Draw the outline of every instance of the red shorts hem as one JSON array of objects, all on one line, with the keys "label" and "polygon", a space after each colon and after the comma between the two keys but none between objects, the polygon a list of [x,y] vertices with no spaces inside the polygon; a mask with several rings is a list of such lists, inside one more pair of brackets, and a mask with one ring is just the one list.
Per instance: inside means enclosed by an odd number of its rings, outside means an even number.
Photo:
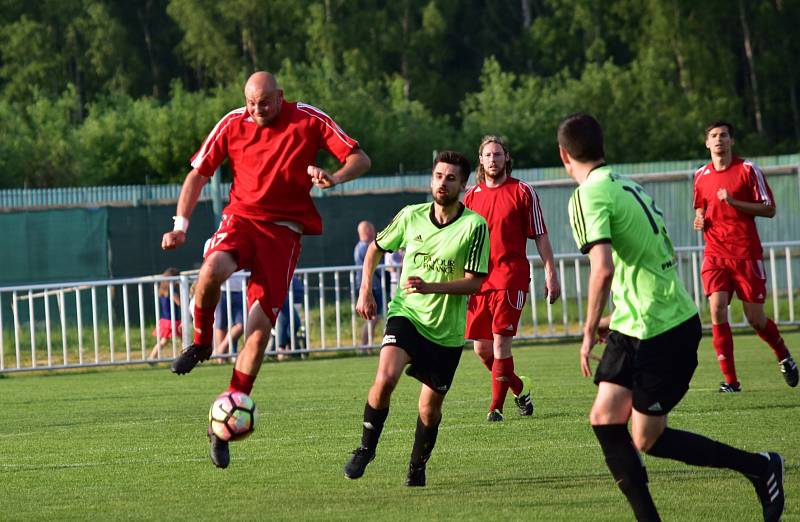
[{"label": "red shorts hem", "polygon": [[273,325],[285,299],[301,250],[300,235],[287,227],[270,222],[258,221],[234,215],[224,215],[219,228],[211,238],[211,245],[205,255],[206,259],[211,253],[218,251],[228,252],[235,256],[239,269],[248,269],[251,273],[247,290],[248,303],[252,304],[257,301]]},{"label": "red shorts hem", "polygon": [[471,296],[468,304],[466,338],[474,340],[493,339],[494,334],[512,337],[516,335],[520,317],[527,298],[526,290],[506,289],[498,290],[490,290]]},{"label": "red shorts hem", "polygon": [[711,256],[706,256],[703,261],[701,272],[701,277],[705,295],[709,296],[717,292],[727,292],[731,299],[734,293],[741,301],[751,303],[764,303],[766,299],[766,276],[762,259],[730,259]]}]

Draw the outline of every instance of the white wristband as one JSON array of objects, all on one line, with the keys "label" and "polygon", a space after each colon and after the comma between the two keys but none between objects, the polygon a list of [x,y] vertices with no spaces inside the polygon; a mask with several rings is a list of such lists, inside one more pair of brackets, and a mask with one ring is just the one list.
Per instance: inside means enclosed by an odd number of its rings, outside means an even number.
[{"label": "white wristband", "polygon": [[189,220],[182,216],[173,216],[174,226],[173,231],[181,231],[185,233],[187,232],[189,225]]}]

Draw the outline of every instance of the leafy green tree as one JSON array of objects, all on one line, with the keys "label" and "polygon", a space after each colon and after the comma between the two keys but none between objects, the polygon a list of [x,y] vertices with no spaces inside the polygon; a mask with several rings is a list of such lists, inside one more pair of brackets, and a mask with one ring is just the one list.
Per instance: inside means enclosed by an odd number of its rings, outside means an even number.
[{"label": "leafy green tree", "polygon": [[72,134],[72,119],[78,100],[75,89],[71,85],[60,97],[38,96],[26,105],[16,105],[5,102],[0,103],[0,135],[4,136],[0,150],[0,172],[3,186],[30,187],[44,187],[77,184],[74,166],[74,146]]},{"label": "leafy green tree", "polygon": [[0,28],[0,81],[2,81],[2,98],[10,102],[27,102],[33,97],[35,92],[43,92],[47,94],[54,94],[58,92],[59,85],[62,80],[59,76],[61,64],[57,56],[56,45],[52,29],[45,24],[33,20],[24,15],[19,19],[9,23]]},{"label": "leafy green tree", "polygon": [[149,179],[152,183],[181,182],[190,168],[189,159],[200,146],[217,121],[229,111],[243,105],[242,82],[231,82],[227,87],[215,89],[211,92],[189,92],[178,82],[172,84],[170,103],[158,106],[141,106],[136,109],[147,114],[148,124],[143,133],[146,142],[143,147],[142,154],[147,163],[147,168],[151,173]]}]

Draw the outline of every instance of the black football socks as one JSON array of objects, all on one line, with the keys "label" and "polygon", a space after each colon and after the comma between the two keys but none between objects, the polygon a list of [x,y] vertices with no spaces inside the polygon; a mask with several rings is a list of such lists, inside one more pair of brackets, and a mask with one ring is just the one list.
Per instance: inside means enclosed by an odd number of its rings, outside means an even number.
[{"label": "black football socks", "polygon": [[380,410],[372,408],[367,401],[365,405],[363,417],[363,427],[361,443],[361,447],[365,448],[374,453],[376,448],[387,417],[389,412],[389,407]]},{"label": "black football socks", "polygon": [[438,430],[440,422],[430,427],[424,425],[420,417],[418,416],[415,433],[415,437],[410,460],[411,465],[417,466],[426,464],[431,455],[433,449],[435,445],[438,434]]},{"label": "black football socks", "polygon": [[649,491],[647,474],[638,452],[634,446],[626,424],[609,424],[592,426],[604,454],[607,465],[618,486],[628,500],[638,521],[661,521]]},{"label": "black football socks", "polygon": [[766,470],[769,462],[761,455],[744,451],[694,433],[673,429],[667,427],[659,438],[647,453],[653,456],[678,460],[691,465],[699,466],[731,469],[750,476],[761,476]]}]

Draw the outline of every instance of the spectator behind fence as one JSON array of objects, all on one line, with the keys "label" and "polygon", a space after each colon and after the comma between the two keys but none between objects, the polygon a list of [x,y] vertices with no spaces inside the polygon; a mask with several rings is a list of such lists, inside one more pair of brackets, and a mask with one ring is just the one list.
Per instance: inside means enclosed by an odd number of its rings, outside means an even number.
[{"label": "spectator behind fence", "polygon": [[[299,276],[295,275],[292,279],[291,286],[293,307],[288,294],[282,306],[276,322],[275,335],[277,344],[278,360],[283,360],[287,357],[286,353],[293,350],[291,341],[290,332],[291,330],[296,340],[294,349],[302,349],[306,346],[298,346],[297,339],[301,324],[298,309],[303,302],[304,286]],[[292,329],[292,315],[294,324]]]},{"label": "spectator behind fence", "polygon": [[[357,227],[357,231],[359,239],[358,243],[354,246],[354,263],[362,268],[365,257],[370,244],[374,242],[376,234],[374,225],[368,221],[361,221]],[[382,301],[382,292],[379,275],[374,273],[372,281],[372,290],[374,298],[377,304],[377,313],[375,317],[366,320],[362,329],[360,342],[362,346],[368,346],[374,335],[377,319],[381,314],[383,308]],[[360,288],[362,275],[360,270],[357,270],[355,276],[355,287]]]},{"label": "spectator behind fence", "polygon": [[[221,288],[221,298],[215,313],[215,337],[217,345],[213,353],[218,356],[229,352],[236,353],[238,341],[244,332],[244,294],[241,289],[248,279],[243,271],[236,271]],[[231,325],[228,324],[227,287],[230,287],[231,305]],[[224,364],[228,359],[222,358],[217,361]]]},{"label": "spectator behind fence", "polygon": [[[177,338],[182,337],[182,326],[181,321],[173,317],[170,296],[170,287],[172,287],[172,302],[177,315],[180,309],[180,294],[174,283],[169,281],[160,281],[158,289],[159,315],[159,320],[157,325],[151,334],[158,339],[149,355],[149,359],[154,360],[161,358],[161,351],[173,337],[173,327]],[[162,274],[163,277],[173,277],[179,275],[179,271],[173,267],[169,267]]]},{"label": "spectator behind fence", "polygon": [[389,277],[389,287],[388,296],[389,300],[395,296],[396,294],[398,283],[400,279],[404,257],[404,249],[398,249],[397,251],[391,252],[386,252],[384,256],[384,264]]}]

